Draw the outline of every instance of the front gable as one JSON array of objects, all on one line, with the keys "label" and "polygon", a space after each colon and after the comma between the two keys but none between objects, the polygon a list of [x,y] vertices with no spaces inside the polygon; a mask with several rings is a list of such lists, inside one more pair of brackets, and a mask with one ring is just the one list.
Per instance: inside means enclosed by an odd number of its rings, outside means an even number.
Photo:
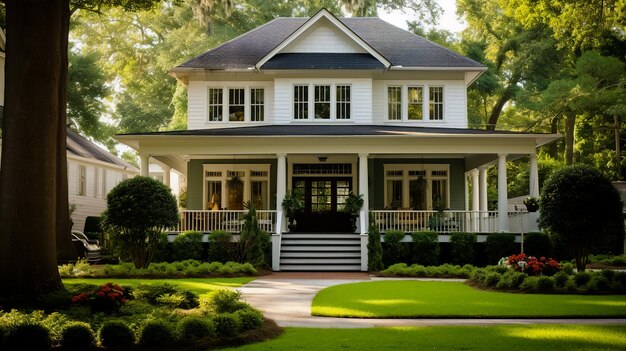
[{"label": "front gable", "polygon": [[319,53],[342,54],[357,54],[369,57],[379,62],[383,67],[387,68],[392,65],[387,59],[373,48],[327,10],[321,9],[316,15],[312,17],[254,65],[258,69],[263,69],[265,64],[278,55],[292,54]]}]

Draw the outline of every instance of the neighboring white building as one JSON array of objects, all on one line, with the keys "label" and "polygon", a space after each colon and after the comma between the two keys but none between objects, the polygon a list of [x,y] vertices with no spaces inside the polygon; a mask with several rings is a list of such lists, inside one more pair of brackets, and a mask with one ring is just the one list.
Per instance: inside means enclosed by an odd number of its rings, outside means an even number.
[{"label": "neighboring white building", "polygon": [[[468,129],[467,112],[467,88],[487,69],[483,65],[376,18],[337,18],[324,9],[310,18],[278,18],[200,55],[172,69],[169,73],[188,86],[188,130],[118,135],[117,139],[140,153],[142,174],[148,175],[148,163],[157,161],[184,175],[187,181],[188,211],[183,211],[179,230],[194,229],[208,232],[219,228],[236,232],[241,228],[240,216],[245,201],[251,201],[259,211],[261,226],[273,233],[273,270],[352,270],[367,269],[367,243],[368,212],[373,214],[381,231],[395,229],[407,232],[430,229],[445,233],[456,231],[492,232],[514,230],[517,220],[509,225],[506,183],[506,162],[523,157],[530,157],[530,195],[539,196],[536,148],[559,138],[556,134],[536,134]],[[281,203],[287,191],[298,188],[304,195],[305,209],[297,217],[297,233],[288,232]],[[357,233],[350,233],[349,217],[341,211],[349,192],[363,194],[364,202]],[[487,169],[496,165],[498,169],[498,211],[487,211]],[[442,216],[436,214],[435,208],[450,209]],[[475,190],[470,198],[468,180]]]}]

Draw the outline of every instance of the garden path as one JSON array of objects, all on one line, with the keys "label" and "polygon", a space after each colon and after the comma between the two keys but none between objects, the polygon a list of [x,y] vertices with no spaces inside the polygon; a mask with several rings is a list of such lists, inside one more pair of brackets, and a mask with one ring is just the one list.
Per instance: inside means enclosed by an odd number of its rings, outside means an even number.
[{"label": "garden path", "polygon": [[245,300],[253,306],[263,311],[266,317],[273,319],[279,326],[288,327],[347,328],[357,328],[403,326],[477,325],[526,324],[626,324],[626,319],[609,318],[605,319],[364,319],[323,317],[311,316],[311,303],[318,291],[330,286],[349,283],[377,280],[397,280],[402,279],[452,281],[464,281],[460,279],[391,278],[372,277],[365,273],[300,273],[278,272],[270,275],[261,277],[239,288]]}]

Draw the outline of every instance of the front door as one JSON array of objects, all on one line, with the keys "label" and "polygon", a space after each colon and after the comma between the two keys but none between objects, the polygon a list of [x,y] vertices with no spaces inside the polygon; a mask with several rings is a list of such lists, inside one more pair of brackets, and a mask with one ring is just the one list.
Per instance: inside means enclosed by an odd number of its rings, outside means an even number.
[{"label": "front door", "polygon": [[305,208],[302,215],[297,220],[297,231],[302,232],[350,232],[352,228],[349,215],[342,211],[346,199],[352,189],[352,177],[293,177],[293,189],[299,189],[304,195]]}]

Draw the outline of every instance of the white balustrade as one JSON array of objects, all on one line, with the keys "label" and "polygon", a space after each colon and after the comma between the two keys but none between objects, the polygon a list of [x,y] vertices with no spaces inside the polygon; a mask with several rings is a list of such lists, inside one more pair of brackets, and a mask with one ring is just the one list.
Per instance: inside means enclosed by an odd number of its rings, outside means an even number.
[{"label": "white balustrade", "polygon": [[489,233],[499,231],[498,224],[497,211],[430,211],[424,210],[420,211],[412,210],[374,210],[371,211],[380,231],[385,232],[391,230],[403,231],[407,233],[418,231],[436,231],[440,233],[463,232],[470,232]]},{"label": "white balustrade", "polygon": [[[218,211],[202,210],[183,210],[180,214],[180,219],[176,231],[180,232],[190,230],[204,232],[211,232],[217,230],[222,230],[233,233],[240,233],[244,223],[244,215],[249,211],[245,210],[222,210]],[[260,228],[269,233],[273,233],[276,221],[276,210],[256,210],[257,217]]]}]

